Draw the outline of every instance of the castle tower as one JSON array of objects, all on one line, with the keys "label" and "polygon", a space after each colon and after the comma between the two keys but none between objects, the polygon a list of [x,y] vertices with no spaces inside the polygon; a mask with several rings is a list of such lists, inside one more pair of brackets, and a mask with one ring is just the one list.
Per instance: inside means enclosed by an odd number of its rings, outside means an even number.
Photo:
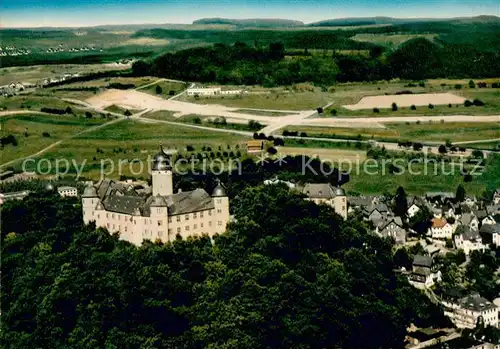
[{"label": "castle tower", "polygon": [[172,167],[171,157],[173,152],[165,152],[160,144],[160,152],[155,155],[153,159],[152,176],[152,192],[153,196],[159,195],[163,196],[167,196],[173,194]]},{"label": "castle tower", "polygon": [[215,210],[213,231],[215,233],[220,233],[224,232],[229,221],[229,202],[227,194],[225,189],[217,178],[217,185],[214,189],[211,196],[214,204],[214,212]]},{"label": "castle tower", "polygon": [[343,189],[339,187],[335,189],[335,196],[333,199],[334,208],[335,212],[341,216],[344,220],[347,219],[347,197],[345,193],[344,189]]},{"label": "castle tower", "polygon": [[88,224],[92,221],[96,221],[95,214],[95,208],[99,201],[95,187],[92,184],[86,187],[82,196],[82,206],[83,218],[84,224]]},{"label": "castle tower", "polygon": [[168,207],[167,203],[163,197],[159,195],[155,195],[152,199],[150,206],[150,215],[152,224],[150,228],[151,228],[152,236],[151,235],[152,240],[158,239],[165,242],[169,240],[168,233]]}]

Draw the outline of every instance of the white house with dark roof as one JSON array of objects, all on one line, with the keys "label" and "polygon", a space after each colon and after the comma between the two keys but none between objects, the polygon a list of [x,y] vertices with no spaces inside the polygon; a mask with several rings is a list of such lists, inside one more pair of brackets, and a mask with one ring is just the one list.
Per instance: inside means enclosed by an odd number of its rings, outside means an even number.
[{"label": "white house with dark roof", "polygon": [[138,193],[133,187],[107,180],[102,181],[95,188],[92,184],[86,188],[82,197],[83,219],[85,223],[95,222],[96,226],[105,228],[112,233],[119,232],[120,238],[134,244],[139,245],[146,239],[166,242],[174,240],[178,235],[184,238],[191,236],[206,234],[210,236],[224,232],[229,219],[229,200],[223,187],[219,182],[210,196],[204,189],[196,189],[192,191],[173,193],[172,170],[170,163],[171,154],[162,150],[154,157],[152,171],[152,193]]},{"label": "white house with dark roof", "polygon": [[466,226],[463,232],[454,236],[455,247],[464,251],[465,255],[469,255],[473,251],[480,251],[484,252],[489,247],[484,244],[480,235],[479,231],[473,230]]},{"label": "white house with dark roof", "polygon": [[433,270],[433,259],[431,256],[423,255],[415,255],[412,265],[412,272],[409,276],[409,283],[415,287],[421,289],[432,287],[435,283],[441,281],[441,272]]},{"label": "white house with dark roof", "polygon": [[493,303],[482,297],[477,293],[473,293],[468,296],[460,298],[444,298],[441,302],[444,307],[444,314],[449,317],[452,322],[459,328],[475,328],[479,321],[481,322],[486,326],[498,327],[498,308]]},{"label": "white house with dark roof", "polygon": [[493,195],[493,202],[495,205],[499,205],[500,203],[500,188],[498,188]]}]

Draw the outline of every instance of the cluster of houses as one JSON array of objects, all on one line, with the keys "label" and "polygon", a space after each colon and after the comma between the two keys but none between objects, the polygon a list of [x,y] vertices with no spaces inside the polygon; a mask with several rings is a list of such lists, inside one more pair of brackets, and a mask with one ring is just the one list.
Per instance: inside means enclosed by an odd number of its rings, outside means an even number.
[{"label": "cluster of houses", "polygon": [[18,56],[27,55],[31,53],[31,50],[26,49],[22,48],[17,48],[13,46],[7,46],[3,47],[0,47],[0,57],[3,56]]},{"label": "cluster of houses", "polygon": [[25,82],[11,82],[10,84],[6,85],[0,86],[0,95],[4,96],[15,95],[19,93],[36,87],[36,84]]},{"label": "cluster of houses", "polygon": [[69,79],[78,77],[82,74],[76,73],[65,73],[64,75],[49,78],[43,79],[39,84],[39,85],[44,86],[51,84],[60,82],[65,81]]},{"label": "cluster of houses", "polygon": [[[0,206],[7,201],[22,200],[32,193],[30,190],[24,190],[20,191],[3,193],[0,193]],[[62,197],[78,197],[78,191],[76,187],[68,186],[61,186],[57,187],[58,194]],[[54,185],[49,184],[46,189],[50,191],[54,190]]]},{"label": "cluster of houses", "polygon": [[[491,245],[500,246],[500,189],[496,189],[492,202],[486,203],[473,197],[467,197],[462,203],[457,203],[453,193],[429,192],[423,197],[408,197],[408,205],[407,216],[409,220],[425,207],[431,212],[433,216],[427,231],[427,237],[435,245],[451,248],[450,243],[454,244],[456,249],[462,249],[468,255],[475,250],[485,251]],[[373,224],[375,233],[383,237],[392,237],[396,243],[402,245],[407,242],[407,237],[413,232],[404,223],[402,218],[395,215],[391,209],[381,197],[348,197],[349,207],[349,213],[357,210],[361,212],[366,220]]]},{"label": "cluster of houses", "polygon": [[[46,53],[51,53],[66,52],[77,52],[92,51],[96,50],[96,47],[95,46],[91,46],[76,48],[72,48],[66,49],[61,43],[58,47],[50,48],[49,47],[46,51]],[[103,49],[99,50],[102,51],[102,50]]]}]

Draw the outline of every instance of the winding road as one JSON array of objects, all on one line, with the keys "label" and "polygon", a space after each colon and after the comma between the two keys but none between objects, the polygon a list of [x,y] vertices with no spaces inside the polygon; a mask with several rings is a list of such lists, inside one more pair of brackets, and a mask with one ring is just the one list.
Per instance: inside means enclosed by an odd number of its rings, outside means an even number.
[{"label": "winding road", "polygon": [[[182,82],[176,80],[160,79],[131,91],[135,94],[130,95],[130,91],[121,91],[128,94],[121,94],[115,90],[113,98],[107,100],[91,98],[87,101],[68,98],[60,99],[73,104],[83,109],[118,117],[108,122],[85,129],[68,137],[55,142],[33,154],[13,160],[0,165],[0,169],[19,161],[39,156],[64,142],[80,135],[127,119],[131,119],[151,124],[160,123],[208,131],[235,134],[249,137],[253,137],[253,132],[212,127],[172,121],[152,119],[145,117],[148,113],[159,110],[173,110],[182,115],[187,114],[194,114],[216,116],[223,116],[243,122],[251,120],[258,121],[267,125],[258,132],[270,135],[287,126],[295,126],[299,125],[312,126],[363,128],[384,128],[383,123],[391,123],[424,121],[465,122],[500,122],[500,115],[474,116],[461,115],[447,116],[369,117],[335,118],[318,118],[317,110],[304,110],[300,111],[245,108],[233,108],[217,105],[201,105],[173,100],[187,91],[185,90],[167,100],[138,91],[143,88],[165,81]],[[303,139],[328,142],[373,143],[368,140],[351,140],[331,138],[315,137],[279,136],[286,139]],[[121,114],[107,111],[106,107],[113,104],[121,105],[135,109],[141,109],[141,111],[128,117]],[[281,112],[286,115],[276,117],[237,113],[238,109],[252,110],[266,112]],[[0,111],[0,116],[23,114],[48,114],[35,111],[24,110]],[[473,144],[500,141],[500,137],[495,139],[456,142],[453,144]],[[397,142],[375,142],[380,146],[394,150],[400,149]],[[422,142],[425,148],[430,148],[432,152],[437,152],[438,143],[432,142]],[[465,153],[449,155],[466,156],[473,150],[467,149]],[[128,103],[139,101],[137,105]]]}]

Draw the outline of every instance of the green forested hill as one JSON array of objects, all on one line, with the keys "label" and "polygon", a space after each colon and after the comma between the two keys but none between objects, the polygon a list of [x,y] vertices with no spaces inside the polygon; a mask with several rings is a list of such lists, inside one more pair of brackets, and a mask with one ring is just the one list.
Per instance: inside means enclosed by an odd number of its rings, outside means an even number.
[{"label": "green forested hill", "polygon": [[362,223],[356,220],[344,222],[327,208],[314,205],[280,187],[255,187],[242,192],[234,202],[237,222],[230,226],[228,232],[215,238],[213,244],[205,237],[165,245],[149,242],[138,248],[96,228],[82,226],[80,210],[73,200],[63,200],[45,193],[34,195],[23,201],[6,203],[2,212],[2,341],[5,348],[246,348],[402,348],[406,326],[411,322],[437,324],[444,319],[440,310],[429,304],[425,296],[394,275],[391,243],[366,232]]}]

